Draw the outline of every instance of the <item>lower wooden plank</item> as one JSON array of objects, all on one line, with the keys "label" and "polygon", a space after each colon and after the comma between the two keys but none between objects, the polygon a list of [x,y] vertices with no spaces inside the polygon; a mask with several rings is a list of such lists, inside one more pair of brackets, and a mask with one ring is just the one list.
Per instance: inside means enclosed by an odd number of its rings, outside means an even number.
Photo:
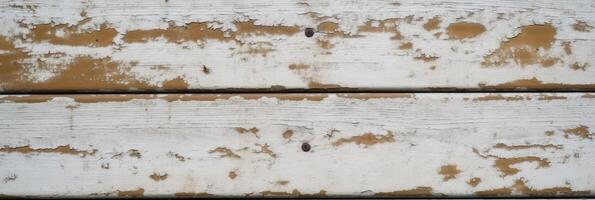
[{"label": "lower wooden plank", "polygon": [[68,197],[92,197],[115,196],[123,197],[186,196],[331,196],[335,195],[362,196],[591,196],[595,190],[595,146],[591,127],[595,126],[595,95],[583,93],[432,94],[311,94],[147,95],[0,96],[0,194],[5,196]]}]

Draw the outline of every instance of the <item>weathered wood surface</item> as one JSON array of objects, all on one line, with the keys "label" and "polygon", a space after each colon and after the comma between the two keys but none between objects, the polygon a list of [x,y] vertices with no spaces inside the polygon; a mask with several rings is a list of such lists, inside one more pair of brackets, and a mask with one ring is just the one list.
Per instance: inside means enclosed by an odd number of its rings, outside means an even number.
[{"label": "weathered wood surface", "polygon": [[[322,0],[318,1],[280,0],[219,1],[143,0],[110,1],[106,0],[1,0],[0,8],[0,91],[8,92],[89,91],[94,92],[117,91],[199,90],[212,89],[275,89],[349,88],[387,90],[430,90],[434,89],[503,90],[548,90],[552,89],[575,90],[594,90],[595,84],[594,56],[595,52],[595,1],[583,0],[549,0],[529,1],[507,0],[487,1],[465,0],[385,0],[351,1]],[[306,37],[304,32],[307,27],[314,28],[314,37]]]},{"label": "weathered wood surface", "polygon": [[[136,95],[0,96],[0,195],[29,196],[199,196],[208,195],[269,196],[326,195],[381,196],[468,195],[589,196],[595,191],[595,144],[591,127],[595,126],[595,95],[582,93],[507,93],[503,94],[294,94],[178,95]],[[301,147],[304,142],[312,147],[305,153]]]}]

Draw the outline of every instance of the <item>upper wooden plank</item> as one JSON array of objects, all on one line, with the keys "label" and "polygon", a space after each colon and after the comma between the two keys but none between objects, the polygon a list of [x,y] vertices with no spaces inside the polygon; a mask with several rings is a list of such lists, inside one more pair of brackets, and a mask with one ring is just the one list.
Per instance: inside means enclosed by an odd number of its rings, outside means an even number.
[{"label": "upper wooden plank", "polygon": [[[400,1],[379,0],[359,1],[321,0],[317,1],[279,0],[220,1],[142,0],[108,1],[96,0],[81,1],[69,0],[52,1],[41,0],[1,0],[0,5],[0,92],[103,91],[179,91],[225,89],[320,89],[421,90],[448,89],[485,90],[590,90],[595,88],[594,54],[595,50],[595,2],[580,0],[550,0],[530,1],[502,0],[485,2],[472,0]],[[304,33],[307,28],[313,28],[314,36],[308,37]]]}]

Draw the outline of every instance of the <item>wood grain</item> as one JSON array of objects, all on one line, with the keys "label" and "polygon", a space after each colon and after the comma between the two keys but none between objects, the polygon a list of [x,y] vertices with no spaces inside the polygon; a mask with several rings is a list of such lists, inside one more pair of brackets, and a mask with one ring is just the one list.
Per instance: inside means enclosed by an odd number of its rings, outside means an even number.
[{"label": "wood grain", "polygon": [[[487,2],[470,0],[405,0],[336,1],[332,0],[310,1],[289,0],[209,1],[128,0],[122,1],[92,0],[87,1],[69,0],[58,1],[36,0],[1,0],[0,5],[0,67],[0,91],[7,93],[50,92],[113,92],[235,90],[305,90],[309,89],[410,91],[461,90],[507,91],[512,90],[561,90],[590,91],[595,88],[594,54],[595,50],[595,2],[580,0],[550,0],[530,1],[500,0]],[[305,37],[305,28],[314,28],[314,37]]]},{"label": "wood grain", "polygon": [[[595,94],[581,93],[417,94],[340,94],[323,94],[129,95],[44,95],[0,96],[0,194],[7,196],[64,197],[91,197],[118,196],[123,197],[220,196],[444,196],[591,196],[595,190],[595,146],[592,129],[595,125]],[[304,142],[311,146],[308,152],[302,151]]]}]

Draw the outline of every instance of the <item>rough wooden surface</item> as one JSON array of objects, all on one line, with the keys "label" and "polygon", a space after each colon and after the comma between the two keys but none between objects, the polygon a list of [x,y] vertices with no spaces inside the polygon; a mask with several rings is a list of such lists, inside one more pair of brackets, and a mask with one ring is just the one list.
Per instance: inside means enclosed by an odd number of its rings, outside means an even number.
[{"label": "rough wooden surface", "polygon": [[[487,1],[465,0],[400,0],[338,1],[260,0],[238,1],[133,0],[119,1],[95,0],[0,0],[0,91],[8,92],[89,91],[93,92],[228,89],[263,89],[267,90],[323,88],[397,90],[467,89],[472,90],[549,90],[553,89],[574,90],[594,90],[595,73],[593,69],[595,48],[595,1],[581,0],[549,0],[529,1],[507,0]],[[305,37],[305,28],[314,28],[314,37]]]},{"label": "rough wooden surface", "polygon": [[[132,95],[0,96],[0,194],[8,196],[68,196],[91,197],[116,196],[205,196],[214,195],[253,196],[345,195],[360,196],[455,196],[459,195],[580,196],[592,195],[595,189],[595,147],[592,128],[595,124],[595,95],[583,93],[549,93],[445,94],[320,94]],[[311,145],[308,152],[303,151],[303,142]]]}]

